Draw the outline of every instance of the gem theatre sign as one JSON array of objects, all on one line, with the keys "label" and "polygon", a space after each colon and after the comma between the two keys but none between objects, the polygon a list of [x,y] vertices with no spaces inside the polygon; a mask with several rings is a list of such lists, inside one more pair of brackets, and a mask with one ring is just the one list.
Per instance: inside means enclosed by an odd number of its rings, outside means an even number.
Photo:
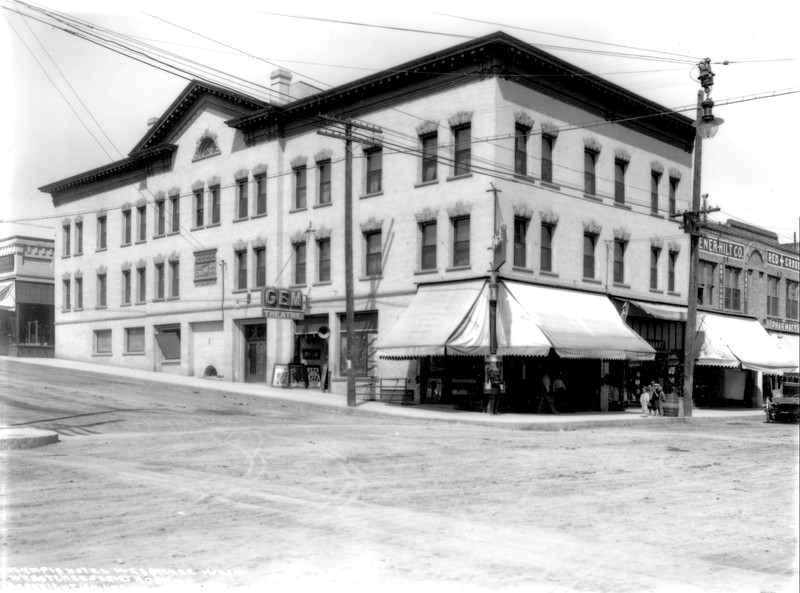
[{"label": "gem theatre sign", "polygon": [[293,290],[270,287],[265,287],[262,291],[261,305],[266,318],[292,319],[300,320],[304,319],[303,301],[304,302],[302,291],[297,290]]}]

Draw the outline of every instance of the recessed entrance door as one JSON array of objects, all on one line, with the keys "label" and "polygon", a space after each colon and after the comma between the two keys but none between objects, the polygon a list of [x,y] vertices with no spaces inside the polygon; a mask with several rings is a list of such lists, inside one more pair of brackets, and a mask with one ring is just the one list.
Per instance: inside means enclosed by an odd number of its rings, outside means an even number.
[{"label": "recessed entrance door", "polygon": [[243,329],[245,337],[245,381],[249,383],[254,382],[266,383],[266,325],[262,323],[257,325],[245,325]]}]

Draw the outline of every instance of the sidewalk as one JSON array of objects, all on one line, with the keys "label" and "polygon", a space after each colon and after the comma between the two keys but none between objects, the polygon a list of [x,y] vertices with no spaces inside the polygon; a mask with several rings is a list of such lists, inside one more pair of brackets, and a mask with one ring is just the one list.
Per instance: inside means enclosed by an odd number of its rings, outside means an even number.
[{"label": "sidewalk", "polygon": [[661,425],[686,422],[697,423],[738,420],[758,423],[764,419],[764,412],[759,409],[693,409],[693,417],[642,417],[639,407],[631,408],[623,412],[588,412],[547,415],[511,413],[492,415],[476,412],[455,410],[450,406],[416,405],[403,405],[369,401],[357,401],[355,408],[348,408],[345,395],[326,393],[317,390],[276,388],[263,384],[234,383],[217,379],[209,379],[176,375],[58,359],[33,359],[0,357],[0,359],[19,363],[21,368],[31,368],[35,365],[56,368],[71,369],[95,373],[227,392],[331,408],[345,413],[396,416],[429,421],[466,423],[522,430],[563,430],[623,426]]}]

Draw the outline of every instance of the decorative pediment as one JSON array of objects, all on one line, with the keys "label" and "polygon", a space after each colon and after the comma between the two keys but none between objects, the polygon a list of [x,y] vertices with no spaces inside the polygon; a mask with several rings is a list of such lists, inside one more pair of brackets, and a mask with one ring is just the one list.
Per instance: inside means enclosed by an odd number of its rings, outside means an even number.
[{"label": "decorative pediment", "polygon": [[79,279],[83,277],[83,271],[79,269],[74,272],[74,277],[77,279]]},{"label": "decorative pediment", "polygon": [[253,239],[252,239],[250,243],[253,248],[262,248],[266,246],[266,240],[267,239],[260,235]]},{"label": "decorative pediment", "polygon": [[468,203],[462,201],[458,201],[452,206],[447,208],[447,211],[449,218],[457,218],[470,215],[472,204]]},{"label": "decorative pediment", "polygon": [[550,209],[540,212],[540,216],[542,223],[554,226],[558,223],[559,219],[559,215],[551,210]]},{"label": "decorative pediment", "polygon": [[679,253],[681,249],[681,248],[680,244],[675,241],[670,241],[668,245],[669,245],[669,252],[672,253]]},{"label": "decorative pediment", "polygon": [[332,149],[326,148],[317,152],[314,156],[314,161],[318,163],[323,162],[330,161],[332,157]]},{"label": "decorative pediment", "polygon": [[168,261],[171,262],[175,262],[179,261],[180,257],[180,253],[176,251],[172,251],[168,257]]},{"label": "decorative pediment", "polygon": [[518,125],[523,126],[529,128],[533,128],[534,121],[532,117],[527,113],[523,111],[518,111],[514,113],[515,123]]},{"label": "decorative pediment", "polygon": [[471,123],[473,111],[459,111],[448,119],[449,127],[457,127],[465,125]]},{"label": "decorative pediment", "polygon": [[416,132],[418,136],[422,136],[432,134],[437,132],[439,126],[438,121],[431,120],[427,120],[419,124],[416,128]]},{"label": "decorative pediment", "polygon": [[541,132],[542,136],[554,139],[557,138],[560,130],[558,125],[554,123],[550,122],[541,122]]},{"label": "decorative pediment", "polygon": [[332,229],[328,227],[322,226],[314,232],[314,235],[317,240],[325,239],[329,239],[332,234]]},{"label": "decorative pediment", "polygon": [[164,201],[166,198],[166,193],[163,191],[156,191],[154,195],[154,200],[157,202]]},{"label": "decorative pediment", "polygon": [[165,260],[165,256],[162,254],[158,254],[153,258],[154,264],[158,265],[163,264]]},{"label": "decorative pediment", "polygon": [[240,181],[246,181],[249,177],[249,170],[245,168],[244,168],[237,170],[234,174],[234,178],[237,182]]},{"label": "decorative pediment", "polygon": [[259,163],[253,167],[252,173],[255,178],[261,176],[266,175],[267,171],[267,165],[263,163]]},{"label": "decorative pediment", "polygon": [[198,180],[191,184],[192,191],[195,192],[203,190],[205,186],[205,182],[201,180]]},{"label": "decorative pediment", "polygon": [[306,231],[298,231],[290,235],[290,241],[293,246],[299,244],[306,243],[306,239],[307,233]]},{"label": "decorative pediment", "polygon": [[661,250],[663,247],[664,241],[660,238],[654,237],[650,239],[651,248]]},{"label": "decorative pediment", "polygon": [[419,223],[432,222],[437,220],[438,216],[438,210],[434,210],[426,206],[422,211],[415,213],[415,217],[418,224]]},{"label": "decorative pediment", "polygon": [[675,168],[670,168],[669,171],[669,178],[675,180],[680,180],[682,176],[682,172],[679,170]]},{"label": "decorative pediment", "polygon": [[533,209],[529,205],[523,204],[514,204],[513,209],[515,217],[530,220],[533,215]]},{"label": "decorative pediment", "polygon": [[124,271],[130,271],[132,268],[132,264],[130,261],[126,261],[121,264],[121,270]]},{"label": "decorative pediment", "polygon": [[651,171],[658,174],[663,174],[664,170],[664,167],[662,163],[658,161],[651,161],[650,165],[651,167]]},{"label": "decorative pediment", "polygon": [[631,233],[627,229],[623,228],[613,228],[613,232],[615,240],[627,242],[630,240]]},{"label": "decorative pediment", "polygon": [[302,168],[307,166],[308,156],[298,155],[291,159],[290,164],[292,169]]},{"label": "decorative pediment", "polygon": [[602,226],[594,220],[590,219],[583,222],[584,233],[594,235],[599,235],[602,230]]},{"label": "decorative pediment", "polygon": [[383,225],[383,220],[378,220],[371,216],[367,221],[360,224],[360,228],[363,233],[377,231],[381,230]]},{"label": "decorative pediment", "polygon": [[106,275],[107,271],[107,266],[105,265],[101,265],[96,268],[96,271],[97,275]]},{"label": "decorative pediment", "polygon": [[234,244],[233,242],[233,249],[235,252],[239,252],[246,251],[248,247],[248,243],[242,239],[238,239]]},{"label": "decorative pediment", "polygon": [[601,153],[602,148],[602,144],[598,140],[593,137],[584,137],[584,146],[585,150],[597,154]]},{"label": "decorative pediment", "polygon": [[620,161],[625,163],[629,163],[631,159],[631,154],[626,150],[622,148],[617,148],[614,152],[615,156],[615,160]]},{"label": "decorative pediment", "polygon": [[221,184],[221,177],[217,175],[210,177],[207,181],[207,183],[210,188],[219,187]]},{"label": "decorative pediment", "polygon": [[135,265],[137,269],[142,269],[146,268],[146,260],[142,258],[141,258],[137,260]]},{"label": "decorative pediment", "polygon": [[173,186],[175,187],[170,188],[167,193],[170,198],[180,197],[180,188],[177,186]]}]

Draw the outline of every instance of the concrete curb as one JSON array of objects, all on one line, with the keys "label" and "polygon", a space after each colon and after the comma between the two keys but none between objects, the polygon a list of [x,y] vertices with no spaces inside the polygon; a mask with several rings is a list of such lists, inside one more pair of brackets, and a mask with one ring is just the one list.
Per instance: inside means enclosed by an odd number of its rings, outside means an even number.
[{"label": "concrete curb", "polygon": [[0,450],[17,450],[30,449],[54,443],[59,442],[59,437],[57,433],[52,431],[30,428],[18,428],[0,427]]}]

